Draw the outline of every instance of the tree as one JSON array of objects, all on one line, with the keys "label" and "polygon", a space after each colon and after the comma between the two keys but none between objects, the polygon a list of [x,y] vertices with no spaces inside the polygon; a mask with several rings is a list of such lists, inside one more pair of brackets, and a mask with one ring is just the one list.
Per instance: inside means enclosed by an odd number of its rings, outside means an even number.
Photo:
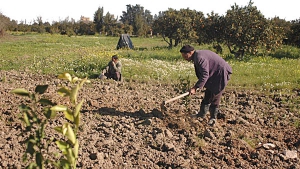
[{"label": "tree", "polygon": [[122,11],[122,16],[120,16],[120,20],[121,22],[129,25],[133,25],[134,23],[134,15],[133,6],[131,5],[126,5],[127,9],[127,11]]},{"label": "tree", "polygon": [[142,15],[138,14],[135,14],[134,24],[133,29],[136,35],[139,36],[145,36],[147,33],[147,26],[145,21]]},{"label": "tree", "polygon": [[230,51],[233,55],[234,53],[237,58],[243,57],[245,52],[248,52],[252,54],[256,54],[258,50],[259,45],[262,44],[265,37],[270,33],[265,33],[268,27],[268,22],[257,8],[250,0],[248,6],[240,7],[236,4],[231,6],[231,10],[228,10],[225,17],[224,40]]},{"label": "tree", "polygon": [[196,20],[196,26],[197,36],[199,37],[197,41],[199,44],[206,43],[210,43],[215,42],[219,43],[223,40],[222,37],[224,32],[224,26],[223,21],[224,23],[224,17],[214,13],[214,12],[209,13],[211,14],[207,14],[207,18],[206,18],[203,16]]},{"label": "tree", "polygon": [[154,20],[153,19],[153,15],[151,15],[151,12],[149,10],[145,10],[145,28],[146,26],[145,30],[146,28],[146,33],[147,33],[151,34],[152,37],[152,26]]},{"label": "tree", "polygon": [[3,36],[9,24],[10,20],[9,18],[4,15],[0,12],[0,37]]},{"label": "tree", "polygon": [[[60,20],[59,28],[60,32],[62,35],[66,35],[71,36],[75,34],[74,30],[75,20],[73,19],[69,19],[69,17],[66,17],[65,20],[61,21]],[[80,31],[79,29],[79,33],[82,33],[82,34],[86,33],[86,30],[81,30],[81,32]]]},{"label": "tree", "polygon": [[130,5],[126,5],[127,7],[127,11],[125,12],[126,11],[121,12],[123,13],[121,17],[120,16],[120,20],[123,24],[132,26],[134,34],[140,36],[146,36],[149,31],[152,24],[153,18],[150,11],[148,10],[144,10],[144,7],[143,7],[139,5],[134,6]]},{"label": "tree", "polygon": [[40,15],[38,18],[37,16],[37,18],[34,22],[32,30],[35,32],[42,33],[46,32],[45,31],[45,27],[43,23],[42,18]]},{"label": "tree", "polygon": [[95,13],[94,16],[94,21],[95,27],[97,32],[102,32],[103,30],[104,23],[103,19],[104,21],[103,17],[104,19],[103,15],[104,11],[102,6],[102,8],[99,7]]},{"label": "tree", "polygon": [[133,27],[130,25],[126,24],[122,24],[122,27],[124,31],[124,33],[126,33],[130,35],[134,34],[133,33]]},{"label": "tree", "polygon": [[13,20],[9,22],[8,26],[8,30],[11,31],[18,31],[18,24],[16,20]]},{"label": "tree", "polygon": [[45,30],[47,33],[50,33],[51,29],[51,24],[48,22],[44,22],[46,23],[43,23]]},{"label": "tree", "polygon": [[290,31],[287,36],[287,40],[288,44],[293,45],[299,47],[300,47],[300,19],[295,20],[291,21],[291,24]]},{"label": "tree", "polygon": [[114,15],[113,15],[108,12],[107,13],[104,17],[104,21],[103,24],[104,22],[103,30],[105,31],[106,35],[110,35],[114,36],[116,33],[116,27],[117,19],[115,19]]},{"label": "tree", "polygon": [[278,16],[267,21],[267,26],[264,32],[264,35],[262,40],[261,45],[265,47],[267,52],[273,51],[281,46],[283,42],[283,39],[286,38],[287,31],[288,33],[290,29],[289,23],[284,20],[280,19],[279,20]]},{"label": "tree", "polygon": [[[80,21],[79,24],[79,28],[78,33],[82,35],[94,35],[95,33],[95,25],[91,22],[86,22]],[[67,29],[67,31],[70,31],[70,29]]]},{"label": "tree", "polygon": [[192,42],[196,42],[198,38],[196,31],[196,21],[201,19],[203,16],[202,12],[197,12],[194,10],[186,9],[182,9],[179,11],[169,8],[168,10],[163,12],[159,14],[158,18],[154,21],[153,28],[154,32],[156,32],[160,33],[163,38],[168,44],[170,48],[174,46],[175,47],[180,43],[184,41]]},{"label": "tree", "polygon": [[53,21],[49,31],[49,33],[54,34],[61,32],[60,31],[60,23],[56,21]]}]

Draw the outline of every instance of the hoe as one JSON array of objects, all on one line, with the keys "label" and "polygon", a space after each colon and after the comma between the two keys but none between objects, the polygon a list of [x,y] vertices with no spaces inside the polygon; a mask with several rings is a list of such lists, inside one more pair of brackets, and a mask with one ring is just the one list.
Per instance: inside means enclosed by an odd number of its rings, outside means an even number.
[{"label": "hoe", "polygon": [[163,112],[167,111],[167,109],[165,105],[166,105],[166,104],[181,98],[186,96],[189,95],[189,92],[185,92],[187,93],[184,93],[180,95],[170,99],[162,102],[161,107],[161,111],[165,111]]}]

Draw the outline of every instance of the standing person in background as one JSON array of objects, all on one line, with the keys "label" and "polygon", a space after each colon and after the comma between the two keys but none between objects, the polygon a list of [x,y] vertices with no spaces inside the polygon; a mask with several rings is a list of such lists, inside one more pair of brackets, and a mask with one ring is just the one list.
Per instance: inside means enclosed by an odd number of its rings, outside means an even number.
[{"label": "standing person in background", "polygon": [[106,79],[104,78],[113,79],[117,81],[121,81],[122,76],[121,72],[122,66],[121,62],[119,60],[117,55],[113,55],[111,61],[110,60],[106,68],[104,69],[99,77],[101,79]]},{"label": "standing person in background", "polygon": [[198,111],[197,117],[204,118],[208,111],[210,112],[210,119],[208,124],[213,126],[216,122],[217,116],[219,112],[219,106],[221,99],[221,97],[228,82],[230,78],[230,74],[232,74],[232,69],[228,63],[221,57],[217,54],[209,50],[195,50],[191,45],[184,45],[180,50],[182,56],[185,60],[190,61],[194,63],[195,72],[198,80],[194,86],[190,90],[190,95],[195,94],[197,89],[205,88],[204,98],[201,103],[199,113]]}]

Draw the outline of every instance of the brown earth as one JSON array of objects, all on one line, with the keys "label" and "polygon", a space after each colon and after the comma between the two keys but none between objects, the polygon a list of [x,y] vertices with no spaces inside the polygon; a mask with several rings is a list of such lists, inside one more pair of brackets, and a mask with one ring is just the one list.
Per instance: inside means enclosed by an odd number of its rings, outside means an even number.
[{"label": "brown earth", "polygon": [[[191,97],[190,104],[186,106],[182,103],[183,99],[177,100],[167,105],[167,111],[161,111],[160,106],[163,101],[179,95],[174,89],[174,84],[166,85],[155,83],[117,82],[108,80],[101,81],[93,79],[91,84],[86,84],[80,92],[79,98],[84,98],[85,102],[82,108],[81,125],[79,133],[80,147],[79,158],[77,162],[77,168],[203,168],[286,168],[293,169],[300,168],[299,155],[300,138],[299,131],[294,124],[296,119],[299,119],[299,114],[290,109],[284,100],[299,99],[300,91],[293,91],[288,95],[274,94],[269,96],[256,91],[227,89],[222,100],[221,112],[216,126],[212,127],[207,124],[209,116],[202,120],[192,117],[193,111],[198,110],[202,96],[201,92]],[[59,104],[68,103],[55,93],[61,81],[53,76],[32,74],[23,72],[9,71],[0,71],[0,80],[0,168],[23,168],[27,164],[22,162],[22,157],[26,146],[20,143],[26,139],[21,134],[24,127],[19,119],[20,115],[18,105],[25,102],[23,98],[9,93],[12,89],[21,87],[33,91],[36,85],[50,84],[46,96]],[[65,121],[62,117],[49,122],[47,130],[49,136],[58,136],[52,128]],[[59,151],[53,147],[53,153]]]}]

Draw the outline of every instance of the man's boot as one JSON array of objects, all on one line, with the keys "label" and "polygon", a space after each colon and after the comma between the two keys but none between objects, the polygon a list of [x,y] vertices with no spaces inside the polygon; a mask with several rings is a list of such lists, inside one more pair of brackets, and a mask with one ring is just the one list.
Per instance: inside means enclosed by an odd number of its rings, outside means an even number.
[{"label": "man's boot", "polygon": [[219,112],[219,109],[216,107],[211,107],[209,108],[210,114],[210,119],[208,123],[209,125],[214,126],[216,124],[217,120],[217,116]]},{"label": "man's boot", "polygon": [[199,117],[204,118],[207,113],[209,110],[209,104],[201,104],[200,107],[200,109],[197,115],[197,117]]}]

